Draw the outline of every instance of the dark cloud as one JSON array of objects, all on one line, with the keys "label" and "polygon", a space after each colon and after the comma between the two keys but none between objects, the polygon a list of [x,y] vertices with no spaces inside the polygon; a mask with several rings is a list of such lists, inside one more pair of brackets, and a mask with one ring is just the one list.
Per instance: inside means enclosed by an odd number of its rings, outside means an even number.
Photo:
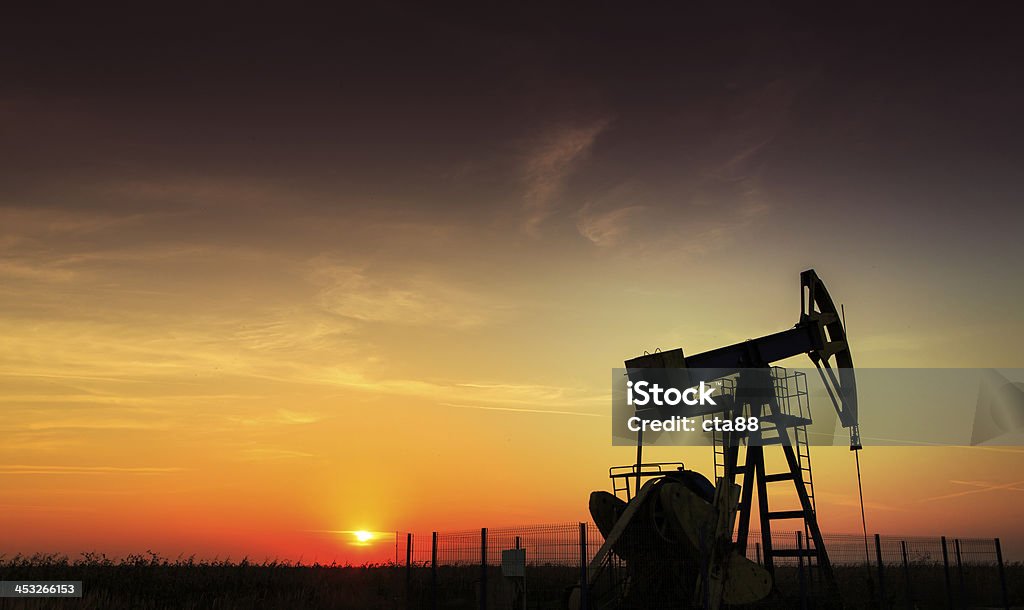
[{"label": "dark cloud", "polygon": [[648,4],[641,9],[618,4],[478,6],[447,10],[425,5],[395,3],[325,11],[305,8],[216,6],[193,12],[107,8],[11,15],[3,41],[0,118],[3,122],[0,195],[4,204],[104,209],[150,205],[139,199],[94,196],[95,191],[128,182],[171,185],[217,182],[260,184],[297,194],[276,207],[351,211],[353,206],[396,207],[413,214],[489,217],[537,199],[536,182],[523,181],[523,170],[540,143],[602,124],[583,161],[556,176],[563,205],[542,204],[543,213],[564,206],[566,216],[623,184],[644,184],[643,198],[685,210],[695,202],[732,205],[738,200],[825,201],[838,189],[860,201],[925,201],[943,194],[972,195],[966,183],[994,184],[993,203],[1017,185],[1024,129],[1018,115],[1024,92],[1017,70],[1022,48],[1005,15],[975,11],[886,7],[882,12],[788,5],[729,8],[716,3]]}]

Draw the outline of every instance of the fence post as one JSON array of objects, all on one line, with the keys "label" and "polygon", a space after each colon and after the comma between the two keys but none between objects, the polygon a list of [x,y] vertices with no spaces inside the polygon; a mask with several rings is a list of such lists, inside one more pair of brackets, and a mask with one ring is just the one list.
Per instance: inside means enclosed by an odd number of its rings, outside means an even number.
[{"label": "fence post", "polygon": [[437,610],[438,595],[437,586],[437,562],[438,540],[438,532],[432,532],[431,555],[431,600],[432,610]]},{"label": "fence post", "polygon": [[413,533],[409,531],[406,535],[406,608],[413,608]]},{"label": "fence post", "polygon": [[886,606],[886,594],[884,576],[884,566],[880,541],[880,535],[876,533],[874,536],[876,551],[877,566],[879,581],[879,607],[884,609]]},{"label": "fence post", "polygon": [[1001,550],[1000,538],[994,538],[996,556],[998,567],[998,572],[1000,580],[1002,599],[1004,609],[1009,610],[1010,606],[1008,597],[1005,572],[1003,558]]},{"label": "fence post", "polygon": [[905,539],[900,541],[905,581],[907,604],[908,607],[913,607],[913,598],[911,576],[909,565],[907,547]]},{"label": "fence post", "polygon": [[405,573],[406,604],[408,608],[412,608],[411,581],[411,565],[412,557],[413,537],[413,533],[407,533],[406,542],[406,568]]},{"label": "fence post", "polygon": [[949,562],[947,542],[946,537],[942,535],[941,540],[941,544],[943,560],[945,585],[947,594],[947,602],[948,608],[953,609],[953,603],[951,579],[949,571]]},{"label": "fence post", "polygon": [[487,610],[487,527],[481,529],[481,567],[480,590],[480,610]]},{"label": "fence post", "polygon": [[959,590],[958,591],[958,595],[960,606],[966,608],[967,603],[963,567],[961,557],[961,545],[959,539],[954,539],[954,545],[955,557],[957,566]]},{"label": "fence post", "polygon": [[[526,580],[525,575],[526,565],[524,559],[523,571],[524,569],[523,575],[520,580],[520,587],[518,590],[517,602],[513,604],[513,610],[526,610],[527,604]],[[522,549],[520,536],[515,536],[514,542],[516,551]]]},{"label": "fence post", "polygon": [[761,546],[759,542],[755,542],[755,549],[756,563],[760,566],[762,562],[761,559]]},{"label": "fence post", "polygon": [[802,532],[796,531],[796,538],[798,565],[799,583],[799,588],[801,604],[801,608],[807,608],[807,595],[804,569]]},{"label": "fence post", "polygon": [[580,610],[588,610],[589,606],[588,563],[587,536],[587,524],[582,521],[579,525],[580,572]]}]

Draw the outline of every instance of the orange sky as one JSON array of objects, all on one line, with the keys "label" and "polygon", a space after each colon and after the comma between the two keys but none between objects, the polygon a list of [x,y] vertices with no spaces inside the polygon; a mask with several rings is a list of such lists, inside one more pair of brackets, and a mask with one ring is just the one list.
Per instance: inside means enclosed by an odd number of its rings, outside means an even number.
[{"label": "orange sky", "polygon": [[[1024,94],[1019,78],[1001,72],[1019,39],[1010,19],[993,19],[983,45],[969,44],[958,18],[932,25],[915,13],[861,23],[804,24],[811,16],[765,5],[738,16],[695,5],[668,16],[551,10],[540,18],[519,6],[499,20],[470,12],[454,17],[389,5],[336,20],[277,14],[210,16],[210,24],[156,16],[131,29],[116,14],[89,28],[70,16],[9,28],[18,51],[0,59],[0,410],[0,553],[101,551],[362,562],[391,556],[391,540],[356,548],[342,531],[447,530],[586,520],[589,491],[609,488],[607,468],[632,461],[633,449],[611,446],[609,371],[646,350],[682,347],[689,354],[786,329],[798,320],[800,271],[814,267],[845,310],[854,360],[862,367],[1024,367],[1019,193]],[[1023,557],[1024,449],[868,448],[862,456],[869,529],[885,533],[1002,536],[1009,556]],[[826,532],[858,532],[853,456],[841,447],[813,452],[821,524]],[[679,460],[709,473],[712,454],[698,449],[650,449],[649,459]]]},{"label": "orange sky", "polygon": [[[643,350],[681,346],[690,353],[785,328],[797,320],[799,260],[718,268],[734,284],[702,283],[703,273],[672,274],[656,265],[636,271],[628,252],[574,252],[545,270],[542,240],[519,236],[484,247],[450,227],[444,239],[419,238],[420,260],[407,259],[402,249],[414,247],[400,230],[379,250],[402,262],[389,270],[371,257],[342,264],[329,255],[301,256],[241,251],[215,245],[129,250],[92,244],[163,219],[132,218],[95,221],[7,210],[3,227],[19,227],[18,238],[41,249],[78,242],[97,250],[33,255],[5,268],[4,374],[1,517],[8,552],[101,550],[113,554],[152,549],[171,555],[278,557],[349,561],[391,556],[391,542],[357,548],[335,530],[430,531],[585,519],[588,491],[607,488],[607,467],[632,460],[632,449],[610,447],[608,370]],[[1014,448],[866,448],[863,463],[870,529],[881,532],[1005,537],[1011,551],[1024,534],[1017,519],[1024,452]],[[847,310],[855,358],[865,366],[1021,365],[1005,323],[981,322],[946,333],[933,333],[935,321],[891,311],[920,312],[936,289],[905,285],[891,266],[866,279],[861,270],[868,262],[824,257],[819,271]],[[852,456],[845,448],[820,448],[813,453],[821,523],[827,532],[856,532],[859,527]],[[444,255],[455,239],[482,257],[521,252],[523,259],[500,275],[422,262],[430,255]],[[706,448],[648,449],[649,459],[677,460],[708,473],[712,457]],[[748,273],[759,289],[761,308],[745,311],[729,295]],[[949,294],[944,323],[972,317],[973,301]],[[699,300],[688,294],[690,285],[703,285],[708,293]]]}]

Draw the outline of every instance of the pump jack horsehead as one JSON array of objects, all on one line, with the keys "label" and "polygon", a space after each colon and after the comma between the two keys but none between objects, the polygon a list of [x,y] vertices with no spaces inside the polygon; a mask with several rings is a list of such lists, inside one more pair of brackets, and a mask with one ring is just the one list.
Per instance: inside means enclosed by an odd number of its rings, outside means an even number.
[{"label": "pump jack horsehead", "polygon": [[[731,379],[729,389],[716,396],[716,407],[702,407],[701,416],[756,416],[762,423],[757,431],[715,433],[716,483],[678,463],[642,463],[643,431],[637,432],[637,464],[609,469],[615,494],[597,490],[590,495],[590,512],[605,540],[588,567],[586,581],[570,593],[570,607],[609,608],[718,608],[725,604],[750,604],[774,592],[775,559],[782,557],[795,558],[812,570],[822,586],[818,604],[839,604],[834,576],[816,519],[806,426],[811,423],[809,408],[792,413],[783,387],[797,376],[806,384],[803,373],[788,374],[771,363],[801,354],[809,355],[844,427],[850,431],[851,450],[860,450],[855,373],[842,317],[814,269],[801,272],[801,311],[797,325],[787,330],[687,357],[681,349],[642,355],[626,361],[626,375],[632,383],[661,381],[678,388]],[[785,531],[802,530],[798,548],[774,549],[772,543],[773,522],[788,521]],[[751,512],[756,491],[761,536],[758,563],[747,559]],[[799,499],[799,510],[770,510],[768,488],[771,483],[775,499],[785,488]],[[787,469],[777,473],[765,472],[765,449],[774,444],[783,452]],[[680,412],[664,407],[650,419],[667,419]]]}]

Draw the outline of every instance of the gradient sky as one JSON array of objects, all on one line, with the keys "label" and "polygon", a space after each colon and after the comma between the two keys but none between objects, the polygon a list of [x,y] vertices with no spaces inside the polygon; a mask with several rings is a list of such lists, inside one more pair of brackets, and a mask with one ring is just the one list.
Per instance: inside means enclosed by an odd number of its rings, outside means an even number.
[{"label": "gradient sky", "polygon": [[[354,548],[344,530],[441,530],[587,519],[587,493],[608,487],[607,467],[632,460],[631,449],[610,447],[608,370],[647,349],[680,347],[691,353],[788,328],[799,316],[799,271],[814,266],[846,310],[855,361],[865,367],[1021,367],[1024,149],[1022,47],[1008,15],[904,10],[824,16],[818,7],[720,10],[709,3],[630,10],[619,4],[569,8],[480,5],[448,13],[390,5],[331,14],[245,7],[183,15],[96,9],[5,18],[0,59],[0,525],[3,553],[86,550],[359,561],[379,557],[387,543]],[[869,529],[887,533],[1003,536],[1011,556],[1024,556],[1024,449],[875,449],[863,453]],[[859,531],[852,455],[831,447],[814,453],[820,518],[826,531]],[[651,458],[678,459],[707,472],[710,451],[660,449]]]}]

